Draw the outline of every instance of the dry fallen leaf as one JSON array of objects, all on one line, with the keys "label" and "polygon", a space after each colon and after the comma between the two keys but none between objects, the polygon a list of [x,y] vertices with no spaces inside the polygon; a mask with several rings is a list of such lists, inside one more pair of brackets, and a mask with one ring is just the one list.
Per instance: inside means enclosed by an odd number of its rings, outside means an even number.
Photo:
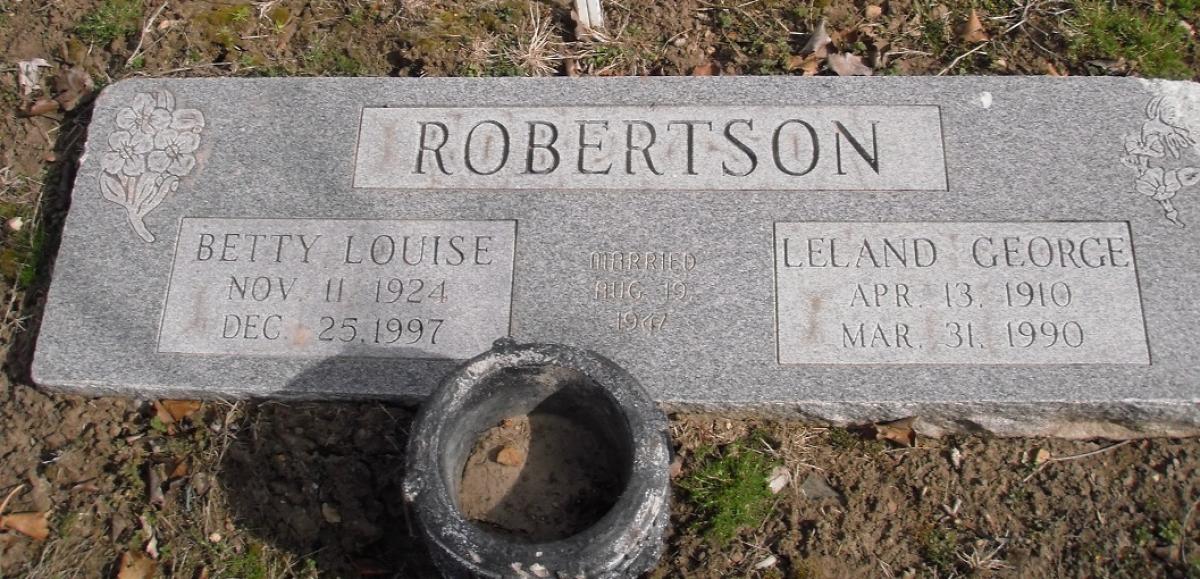
[{"label": "dry fallen leaf", "polygon": [[179,479],[187,476],[190,469],[187,459],[181,459],[172,470],[168,477],[169,480]]},{"label": "dry fallen leaf", "polygon": [[875,424],[876,440],[887,440],[906,447],[913,447],[916,443],[916,434],[914,428],[917,417],[910,417],[890,422]]},{"label": "dry fallen leaf", "polygon": [[826,47],[832,40],[826,31],[826,20],[822,18],[804,46],[801,51],[801,54],[824,53]]},{"label": "dry fallen leaf", "polygon": [[342,522],[342,518],[339,511],[333,506],[328,503],[322,503],[320,507],[323,519],[330,524],[338,524]]},{"label": "dry fallen leaf", "polygon": [[720,72],[719,66],[714,62],[709,62],[704,64],[698,65],[692,69],[691,74],[693,76],[717,76]]},{"label": "dry fallen leaf", "polygon": [[879,18],[882,14],[882,7],[878,5],[868,5],[865,10],[865,15],[867,19],[872,20]]},{"label": "dry fallen leaf", "polygon": [[8,219],[5,223],[5,228],[12,232],[16,232],[21,230],[23,228],[24,222],[23,218],[19,216]]},{"label": "dry fallen leaf", "polygon": [[1056,77],[1062,77],[1066,75],[1057,70],[1053,63],[1046,61],[1044,64],[1043,69],[1046,75]]},{"label": "dry fallen leaf", "polygon": [[48,512],[26,512],[0,516],[0,529],[7,529],[27,536],[37,541],[45,541],[49,534]]},{"label": "dry fallen leaf", "polygon": [[671,479],[675,479],[682,475],[683,469],[684,459],[682,455],[676,454],[669,466],[669,474]]},{"label": "dry fallen leaf", "polygon": [[156,564],[154,560],[147,556],[139,552],[133,551],[127,551],[120,557],[116,579],[151,579],[154,575],[156,571]]},{"label": "dry fallen leaf", "polygon": [[807,56],[794,55],[789,57],[787,65],[789,71],[802,71],[804,76],[814,76],[818,71],[821,63],[825,58],[819,54],[812,54]]},{"label": "dry fallen leaf", "polygon": [[869,67],[863,64],[861,57],[850,53],[834,53],[827,57],[826,62],[830,69],[840,76],[869,76],[873,74],[873,70]]},{"label": "dry fallen leaf", "polygon": [[201,405],[200,401],[178,400],[164,400],[155,403],[156,415],[164,424],[171,424],[181,421],[190,416],[200,409]]},{"label": "dry fallen leaf", "polygon": [[1035,466],[1040,465],[1048,461],[1052,458],[1051,452],[1044,448],[1038,448],[1034,453],[1032,457],[1032,461]]},{"label": "dry fallen leaf", "polygon": [[41,68],[47,68],[52,66],[45,59],[39,58],[18,62],[18,81],[24,96],[28,96],[40,88],[40,84]]},{"label": "dry fallen leaf", "polygon": [[962,28],[960,36],[963,42],[972,43],[986,42],[990,38],[984,28],[976,10],[972,8],[968,18]]},{"label": "dry fallen leaf", "polygon": [[58,95],[54,98],[61,106],[63,110],[69,111],[73,110],[87,97],[94,91],[95,85],[90,75],[83,68],[73,67],[68,70],[66,75],[59,78],[57,84]]},{"label": "dry fallen leaf", "polygon": [[767,478],[768,486],[773,494],[778,494],[791,480],[791,473],[786,467],[780,466],[776,466]]},{"label": "dry fallen leaf", "polygon": [[754,565],[752,569],[759,570],[764,570],[773,567],[777,564],[777,559],[774,555],[770,555],[763,559]]},{"label": "dry fallen leaf", "polygon": [[497,463],[507,466],[520,466],[524,461],[524,454],[519,450],[512,447],[506,446],[499,451],[496,458]]},{"label": "dry fallen leaf", "polygon": [[28,116],[37,116],[49,114],[58,111],[60,107],[60,105],[57,101],[46,98],[41,98],[34,102],[29,108],[27,112]]},{"label": "dry fallen leaf", "polygon": [[162,506],[165,502],[165,498],[162,487],[164,478],[163,475],[163,466],[160,464],[152,465],[147,468],[147,482],[146,480],[149,504],[157,506]]},{"label": "dry fallen leaf", "polygon": [[825,479],[820,475],[812,472],[798,488],[805,498],[814,500],[831,499],[841,499],[841,493],[831,487]]}]

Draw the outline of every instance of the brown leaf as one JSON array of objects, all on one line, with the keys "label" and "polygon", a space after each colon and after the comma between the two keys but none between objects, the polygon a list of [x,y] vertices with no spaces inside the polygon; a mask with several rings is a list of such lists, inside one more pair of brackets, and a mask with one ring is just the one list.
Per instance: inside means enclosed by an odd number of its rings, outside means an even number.
[{"label": "brown leaf", "polygon": [[320,507],[323,519],[330,524],[340,524],[343,520],[338,510],[334,506],[327,503],[322,503]]},{"label": "brown leaf", "polygon": [[878,5],[868,5],[865,10],[865,15],[868,20],[874,20],[878,18],[882,15],[882,7]]},{"label": "brown leaf", "polygon": [[683,469],[684,459],[682,455],[676,454],[669,466],[669,474],[671,479],[675,479],[682,475]]},{"label": "brown leaf", "polygon": [[789,71],[802,71],[804,76],[813,76],[818,72],[820,65],[824,58],[819,53],[806,56],[793,55],[789,57],[787,65]]},{"label": "brown leaf", "polygon": [[147,468],[147,488],[149,504],[157,506],[161,506],[165,503],[165,499],[163,491],[163,466],[160,464],[152,465]]},{"label": "brown leaf", "polygon": [[17,532],[27,536],[37,541],[43,541],[49,536],[48,512],[27,512],[25,513],[17,513],[0,517],[0,529],[5,529]]},{"label": "brown leaf", "polygon": [[1038,466],[1052,459],[1052,454],[1046,448],[1039,448],[1032,454],[1032,461],[1035,466]]},{"label": "brown leaf", "polygon": [[876,440],[887,440],[906,447],[913,447],[916,443],[916,434],[914,427],[917,417],[909,417],[904,419],[883,423],[879,423],[875,425],[876,435]]},{"label": "brown leaf", "polygon": [[73,67],[68,70],[66,75],[57,82],[59,93],[54,99],[67,111],[74,110],[78,105],[82,101],[92,93],[95,87],[92,77],[82,68],[78,67]]},{"label": "brown leaf", "polygon": [[710,62],[696,66],[692,69],[691,74],[693,76],[718,76],[720,73],[720,67],[714,62]]},{"label": "brown leaf", "polygon": [[54,100],[45,98],[41,98],[34,102],[29,108],[27,112],[28,116],[36,116],[49,114],[55,112],[60,109],[60,104]]},{"label": "brown leaf", "polygon": [[171,480],[178,479],[188,476],[190,468],[187,459],[181,459],[172,470],[168,477]]},{"label": "brown leaf", "polygon": [[839,76],[869,76],[873,74],[873,70],[869,67],[863,64],[861,57],[850,53],[835,53],[829,55],[826,60],[826,65]]},{"label": "brown leaf", "polygon": [[156,411],[158,418],[165,424],[170,424],[181,421],[193,414],[201,408],[201,402],[197,401],[183,400],[164,400],[155,403]]},{"label": "brown leaf", "polygon": [[496,458],[497,463],[507,466],[519,466],[524,462],[525,458],[521,451],[512,447],[506,446],[499,451]]},{"label": "brown leaf", "polygon": [[976,10],[973,7],[969,16],[962,28],[960,36],[963,42],[972,43],[986,42],[990,38],[983,26]]},{"label": "brown leaf", "polygon": [[824,53],[827,46],[832,40],[826,30],[826,20],[822,18],[804,46],[801,51],[802,54]]},{"label": "brown leaf", "polygon": [[1054,64],[1046,60],[1044,63],[1043,69],[1046,75],[1055,77],[1059,77],[1068,76],[1065,74],[1060,72],[1054,65]]},{"label": "brown leaf", "polygon": [[156,571],[156,564],[154,560],[140,552],[132,551],[127,551],[122,555],[118,564],[118,568],[116,579],[152,579]]}]

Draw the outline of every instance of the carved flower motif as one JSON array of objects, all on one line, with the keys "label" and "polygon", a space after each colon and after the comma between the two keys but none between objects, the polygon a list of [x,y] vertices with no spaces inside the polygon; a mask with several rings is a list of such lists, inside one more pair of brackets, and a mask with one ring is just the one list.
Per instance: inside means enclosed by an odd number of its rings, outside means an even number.
[{"label": "carved flower motif", "polygon": [[156,107],[154,96],[144,93],[135,96],[132,106],[120,110],[116,117],[116,125],[123,130],[136,130],[142,133],[152,135],[170,126],[172,121],[172,115],[169,110]]},{"label": "carved flower motif", "polygon": [[145,172],[147,163],[146,154],[153,149],[153,139],[148,135],[138,132],[113,132],[108,139],[109,151],[105,152],[101,159],[101,165],[104,171],[115,175],[122,174],[131,177],[137,177]]},{"label": "carved flower motif", "polygon": [[188,131],[182,132],[172,129],[165,129],[156,135],[153,142],[155,150],[149,153],[147,160],[149,169],[154,172],[159,173],[165,172],[180,177],[188,175],[195,165],[195,157],[191,154],[196,151],[200,143],[199,134]]},{"label": "carved flower motif", "polygon": [[1149,167],[1138,178],[1136,184],[1137,191],[1158,201],[1168,200],[1174,197],[1180,189],[1200,183],[1200,169],[1187,167],[1178,169],[1165,170],[1161,167]]},{"label": "carved flower motif", "polygon": [[1162,140],[1157,138],[1153,138],[1146,140],[1133,135],[1125,137],[1125,148],[1127,153],[1132,156],[1143,157],[1159,158],[1164,156],[1164,148]]}]

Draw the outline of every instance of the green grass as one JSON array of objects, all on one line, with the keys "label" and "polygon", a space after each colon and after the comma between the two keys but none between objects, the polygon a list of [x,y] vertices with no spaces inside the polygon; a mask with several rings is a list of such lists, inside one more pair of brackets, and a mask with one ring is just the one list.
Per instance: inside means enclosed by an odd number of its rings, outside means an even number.
[{"label": "green grass", "polygon": [[698,450],[694,458],[697,463],[692,472],[678,484],[686,499],[695,506],[699,514],[704,535],[718,544],[727,544],[743,530],[756,527],[769,515],[774,499],[766,482],[772,470],[778,463],[760,451],[764,438],[756,433],[747,439],[734,442],[719,449],[704,447]]},{"label": "green grass", "polygon": [[302,61],[308,73],[338,76],[357,76],[363,73],[364,66],[352,56],[340,50],[332,50],[320,45],[309,49],[302,57]]},{"label": "green grass", "polygon": [[[1142,76],[1178,79],[1190,79],[1197,74],[1186,60],[1193,43],[1184,28],[1179,25],[1180,15],[1172,11],[1158,12],[1088,0],[1078,4],[1076,14],[1067,21],[1071,27],[1079,31],[1070,41],[1069,55],[1079,63],[1094,59],[1126,59]],[[1180,12],[1195,11],[1198,0],[1177,0],[1171,4],[1180,6]]]},{"label": "green grass", "polygon": [[949,572],[955,569],[956,561],[957,533],[952,530],[948,530],[935,527],[921,535],[921,555],[929,564],[941,571]]},{"label": "green grass", "polygon": [[142,2],[138,0],[104,0],[97,8],[85,16],[76,29],[76,33],[85,40],[89,42],[105,44],[119,38],[125,38],[139,29],[142,15]]}]

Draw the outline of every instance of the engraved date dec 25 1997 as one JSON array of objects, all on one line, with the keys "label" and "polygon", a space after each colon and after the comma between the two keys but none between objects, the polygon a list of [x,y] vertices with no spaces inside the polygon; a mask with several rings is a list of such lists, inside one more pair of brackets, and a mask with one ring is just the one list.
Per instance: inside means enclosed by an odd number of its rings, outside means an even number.
[{"label": "engraved date dec 25 1997", "polygon": [[291,219],[212,219],[184,218],[181,223],[176,254],[160,333],[159,352],[293,356],[342,355],[463,359],[485,351],[495,339],[509,334],[515,230],[514,221],[426,221]]},{"label": "engraved date dec 25 1997", "polygon": [[1150,364],[1130,230],[1127,223],[1075,222],[989,223],[816,223],[776,223],[775,244],[779,362],[788,364]]}]

